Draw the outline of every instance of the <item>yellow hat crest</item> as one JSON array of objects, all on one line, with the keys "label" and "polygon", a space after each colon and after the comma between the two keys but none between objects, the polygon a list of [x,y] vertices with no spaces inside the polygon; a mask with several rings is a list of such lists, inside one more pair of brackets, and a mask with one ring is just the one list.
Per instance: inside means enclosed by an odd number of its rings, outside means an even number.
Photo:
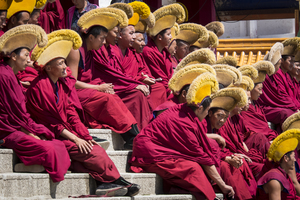
[{"label": "yellow hat crest", "polygon": [[241,88],[247,91],[252,91],[254,87],[254,83],[253,81],[250,77],[246,76],[242,76],[242,79],[240,83],[239,84],[237,83],[229,85],[228,87],[236,87]]},{"label": "yellow hat crest", "polygon": [[12,0],[0,0],[0,10],[7,10],[10,6],[12,2]]},{"label": "yellow hat crest", "polygon": [[204,41],[199,40],[195,42],[192,46],[195,46],[201,48],[215,48],[219,45],[219,41],[217,35],[211,31],[208,31],[209,35],[208,40]]},{"label": "yellow hat crest", "polygon": [[208,40],[209,35],[207,29],[204,27],[198,24],[192,23],[185,23],[179,25],[179,29],[180,29],[179,33],[176,37],[176,39],[179,39],[184,41],[191,45],[197,41],[204,41]]},{"label": "yellow hat crest", "polygon": [[146,32],[148,28],[152,28],[155,24],[155,18],[153,14],[154,13],[150,13],[149,17],[146,19],[145,20],[141,19],[140,20],[135,26],[135,32],[144,33]]},{"label": "yellow hat crest", "polygon": [[215,64],[217,65],[213,65],[213,67],[216,71],[216,75],[218,82],[222,84],[224,87],[228,87],[231,84],[238,84],[240,83],[242,79],[242,75],[240,71],[234,67],[228,65],[220,64]]},{"label": "yellow hat crest", "polygon": [[282,43],[284,47],[282,55],[293,56],[295,55],[298,44],[297,37],[293,37],[295,38],[290,38],[283,41]]},{"label": "yellow hat crest", "polygon": [[178,95],[183,86],[188,85],[190,85],[194,79],[200,75],[200,74],[208,72],[213,73],[211,74],[216,75],[216,73],[214,69],[209,65],[205,64],[194,64],[185,67],[180,70],[175,74],[172,77],[169,82],[169,87],[173,92],[176,95]]},{"label": "yellow hat crest", "polygon": [[246,106],[248,102],[248,98],[245,90],[241,88],[236,88],[232,87],[230,88],[225,88],[220,90],[211,96],[212,100],[212,102],[210,106],[212,108],[220,108],[225,110],[229,112],[233,110],[236,106],[241,107],[242,107]]},{"label": "yellow hat crest", "polygon": [[45,46],[48,42],[46,33],[40,26],[31,24],[26,24],[24,25],[20,25],[9,30],[3,34],[0,38],[0,52],[1,52],[5,55],[9,54],[15,50],[22,47],[25,47],[29,49],[33,49],[36,44],[41,47]]},{"label": "yellow hat crest", "polygon": [[269,53],[265,55],[264,60],[269,61],[274,65],[280,60],[278,59],[281,59],[284,47],[282,43],[278,42],[276,42],[271,48]]},{"label": "yellow hat crest", "polygon": [[258,73],[258,78],[254,79],[254,83],[262,83],[265,79],[267,73],[269,76],[275,73],[275,68],[273,64],[271,62],[267,61],[259,61],[251,66],[253,66],[253,67],[257,69]]},{"label": "yellow hat crest", "polygon": [[298,113],[295,113],[290,116],[286,119],[282,125],[282,130],[285,131],[291,129],[300,129],[300,112],[296,112]]},{"label": "yellow hat crest", "polygon": [[121,9],[109,7],[110,8],[99,8],[91,10],[82,15],[79,19],[77,23],[79,27],[83,30],[87,30],[93,26],[99,25],[104,27],[108,29],[109,32],[111,30],[118,25],[122,28],[127,27],[128,25],[128,19],[124,11],[121,10]]},{"label": "yellow hat crest", "polygon": [[124,3],[115,3],[110,5],[109,4],[108,8],[116,8],[121,10],[124,11],[127,16],[127,17],[129,20],[132,16],[133,18],[133,12],[134,14],[133,7],[128,4]]},{"label": "yellow hat crest", "polygon": [[236,58],[232,56],[228,56],[221,58],[216,61],[216,64],[226,64],[231,66],[236,67],[238,63]]},{"label": "yellow hat crest", "polygon": [[43,7],[47,2],[47,0],[36,0],[36,3],[35,8],[39,9]]},{"label": "yellow hat crest", "polygon": [[225,30],[224,26],[221,22],[215,21],[214,21],[210,23],[205,26],[207,29],[208,30],[214,32],[217,36],[218,37],[222,36],[224,34]]},{"label": "yellow hat crest", "polygon": [[13,0],[9,7],[7,11],[7,19],[10,19],[10,17],[17,13],[22,11],[26,11],[31,14],[34,9],[36,4],[36,0]]},{"label": "yellow hat crest", "polygon": [[72,48],[76,50],[77,49],[81,47],[82,43],[81,37],[80,37],[78,33],[72,30],[67,29],[64,29],[60,30],[54,31],[49,34],[48,35],[48,43],[46,46],[42,47],[35,47],[32,52],[31,57],[31,59],[37,63],[38,65],[43,66],[47,64],[50,61],[56,58],[66,58],[69,54]]},{"label": "yellow hat crest", "polygon": [[242,74],[242,75],[250,77],[252,79],[256,79],[258,77],[258,73],[257,69],[250,65],[244,65],[238,68],[238,69]]},{"label": "yellow hat crest", "polygon": [[208,72],[207,72],[200,75],[196,78],[195,78],[191,84],[187,94],[186,99],[188,104],[193,105],[199,107],[201,106],[201,104],[206,97],[210,97],[211,94],[217,92],[219,88],[218,87],[218,83],[215,76],[212,74]]},{"label": "yellow hat crest", "polygon": [[205,48],[204,48],[202,49],[201,49],[194,51],[190,53],[184,58],[181,61],[177,66],[175,71],[173,72],[175,73],[178,71],[182,68],[188,65],[200,63],[210,64],[215,64],[216,60],[216,58],[214,52],[209,49]]},{"label": "yellow hat crest", "polygon": [[272,160],[275,162],[279,162],[284,155],[289,152],[295,150],[297,146],[299,141],[300,129],[290,129],[286,131],[277,136],[273,141],[268,151],[267,156],[272,162]]}]

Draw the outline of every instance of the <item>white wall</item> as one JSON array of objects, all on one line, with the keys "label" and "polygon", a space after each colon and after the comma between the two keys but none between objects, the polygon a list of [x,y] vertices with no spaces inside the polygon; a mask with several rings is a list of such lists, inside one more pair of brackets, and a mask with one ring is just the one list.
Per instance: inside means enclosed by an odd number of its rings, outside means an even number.
[{"label": "white wall", "polygon": [[99,0],[98,3],[99,1],[99,6],[102,7],[108,7],[106,6],[110,5],[111,0]]}]

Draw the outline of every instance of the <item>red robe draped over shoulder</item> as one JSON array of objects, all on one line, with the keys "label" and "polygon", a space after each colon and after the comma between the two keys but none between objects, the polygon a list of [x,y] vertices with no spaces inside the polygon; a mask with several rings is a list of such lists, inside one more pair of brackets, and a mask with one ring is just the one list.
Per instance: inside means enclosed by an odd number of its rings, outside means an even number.
[{"label": "red robe draped over shoulder", "polygon": [[270,141],[274,140],[278,135],[278,133],[270,128],[269,128],[267,120],[263,111],[259,105],[257,104],[254,105],[250,103],[249,108],[247,111],[242,111],[240,115],[243,117],[245,125],[251,130],[257,133],[261,133],[265,135],[268,139]]},{"label": "red robe draped over shoulder", "polygon": [[33,81],[30,87],[27,91],[27,106],[30,113],[34,116],[35,120],[43,124],[53,131],[56,135],[56,137],[63,141],[67,149],[72,160],[71,170],[75,172],[87,172],[95,179],[102,182],[112,182],[118,179],[120,175],[114,164],[107,155],[104,149],[98,145],[94,145],[92,151],[87,154],[81,153],[78,147],[75,143],[60,136],[61,132],[66,129],[78,137],[87,141],[92,139],[87,129],[81,121],[75,109],[80,109],[75,106],[80,104],[78,98],[71,95],[76,93],[75,86],[76,79],[72,76],[64,78],[59,78],[55,85],[44,70],[43,70],[39,76]]},{"label": "red robe draped over shoulder", "polygon": [[144,47],[143,52],[143,56],[147,65],[149,68],[151,73],[156,79],[158,78],[162,78],[162,82],[160,82],[164,85],[168,95],[170,94],[170,90],[168,87],[168,83],[173,74],[173,67],[172,62],[171,55],[165,47],[160,53],[154,42],[149,36],[148,38],[148,44]]},{"label": "red robe draped over shoulder", "polygon": [[50,33],[53,31],[63,29],[65,28],[65,17],[63,8],[61,5],[60,0],[56,0],[55,2],[51,3],[47,3],[47,4],[43,10],[41,10],[40,16],[38,20],[39,25],[44,29],[46,33]]},{"label": "red robe draped over shoulder", "polygon": [[207,137],[204,131],[205,127],[199,120],[193,111],[185,104],[180,104],[169,109],[160,115],[139,133],[134,140],[132,157],[130,160],[131,165],[131,170],[135,172],[140,172],[144,171],[157,173],[170,184],[178,186],[191,192],[197,197],[198,196],[205,195],[207,199],[214,199],[215,195],[211,185],[208,181],[200,165],[215,165],[219,168],[220,162],[218,156],[218,149],[209,144],[211,144],[211,140]]},{"label": "red robe draped over shoulder", "polygon": [[[22,89],[11,67],[2,61],[0,64],[0,92],[1,96],[0,103],[0,139],[2,139],[6,142],[2,146],[13,149],[21,160],[26,165],[43,165],[54,182],[56,182],[64,180],[64,175],[67,171],[70,165],[70,159],[66,150],[62,142],[54,139],[55,137],[54,133],[47,129],[44,125],[35,123],[32,119],[27,111],[25,102],[26,102]],[[38,140],[28,135],[22,131],[22,128],[35,135],[45,137],[48,141]]]},{"label": "red robe draped over shoulder", "polygon": [[128,76],[124,74],[118,65],[113,63],[114,59],[113,58],[114,56],[110,50],[110,46],[106,49],[104,45],[97,51],[93,50],[89,51],[85,51],[85,69],[86,71],[90,69],[92,74],[92,79],[100,78],[103,81],[107,83],[111,83],[114,85],[114,89],[116,93],[122,100],[128,109],[136,119],[139,130],[140,130],[146,126],[152,118],[152,108],[151,103],[143,93],[139,90],[135,89],[137,85],[140,85],[140,82],[135,80]]}]

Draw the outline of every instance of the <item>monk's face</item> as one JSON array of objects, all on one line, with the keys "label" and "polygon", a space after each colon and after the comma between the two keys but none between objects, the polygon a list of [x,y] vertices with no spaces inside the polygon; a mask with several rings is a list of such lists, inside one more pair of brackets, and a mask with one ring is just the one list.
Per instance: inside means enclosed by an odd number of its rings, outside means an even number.
[{"label": "monk's face", "polygon": [[20,25],[27,24],[28,24],[28,22],[30,18],[30,14],[28,12],[24,11],[24,12],[17,13],[17,14],[11,17],[11,27],[9,28],[12,28]]},{"label": "monk's face", "polygon": [[56,79],[64,77],[68,76],[67,75],[66,67],[67,69],[67,67],[65,63],[65,59],[61,58],[57,58],[51,61],[47,64],[46,64],[45,68],[50,78],[52,78],[52,77]]},{"label": "monk's face", "polygon": [[285,59],[286,60],[282,59],[281,68],[286,71],[291,71],[293,69],[294,63],[294,58],[293,56],[289,56]]},{"label": "monk's face", "polygon": [[23,48],[20,52],[16,53],[12,53],[11,55],[11,59],[14,61],[14,65],[15,65],[13,68],[14,73],[17,74],[14,72],[17,72],[25,70],[25,69],[29,64],[30,63],[29,50],[25,48]]},{"label": "monk's face", "polygon": [[241,113],[242,109],[242,107],[240,107],[236,106],[230,113],[230,115],[231,117],[235,115],[239,115]]},{"label": "monk's face", "polygon": [[181,41],[178,43],[177,44],[177,49],[175,54],[177,59],[182,59],[189,54],[189,49],[190,45],[188,43]]},{"label": "monk's face", "polygon": [[283,156],[284,162],[286,167],[283,167],[289,170],[293,170],[295,165],[296,158],[295,157],[295,153],[293,152],[289,155],[285,155]]},{"label": "monk's face", "polygon": [[203,105],[202,107],[201,105],[195,112],[196,116],[198,117],[199,121],[202,121],[204,119],[206,119],[204,118],[208,115],[208,111],[210,107],[209,105],[208,107],[204,109]]},{"label": "monk's face", "polygon": [[279,59],[277,63],[274,65],[275,69],[275,74],[279,69],[280,68],[282,61],[282,59]]},{"label": "monk's face", "polygon": [[136,51],[138,53],[142,53],[143,49],[146,44],[145,43],[144,35],[141,33],[135,33],[136,38],[135,38],[133,43],[132,46]]},{"label": "monk's face", "polygon": [[120,33],[120,37],[118,38],[118,42],[119,46],[123,48],[127,48],[132,47],[132,45],[136,37],[135,34],[135,30],[134,26],[130,25],[131,26],[128,26],[122,29]]},{"label": "monk's face", "polygon": [[176,40],[172,40],[168,48],[169,53],[173,56],[175,55],[177,47]]},{"label": "monk's face", "polygon": [[117,41],[117,39],[120,35],[120,31],[118,26],[114,27],[111,31],[108,32],[106,39],[107,44],[116,45]]},{"label": "monk's face", "polygon": [[254,101],[258,100],[258,99],[262,93],[263,85],[262,83],[257,83],[259,84],[256,84],[254,88],[251,92],[251,100]]},{"label": "monk's face", "polygon": [[215,113],[212,113],[212,111],[209,111],[208,114],[211,124],[212,128],[216,129],[220,129],[224,124],[226,122],[229,115],[229,112],[222,109],[218,109]]},{"label": "monk's face", "polygon": [[38,25],[38,20],[40,16],[40,10],[36,11],[35,11],[32,13],[28,22],[28,24],[34,24]]},{"label": "monk's face", "polygon": [[251,105],[251,92],[249,91],[247,91],[247,95],[248,99],[247,105],[242,108],[242,111],[247,111],[249,108],[250,103]]},{"label": "monk's face", "polygon": [[1,11],[0,14],[0,29],[3,29],[6,25],[6,18],[7,12],[5,11]]},{"label": "monk's face", "polygon": [[299,62],[295,62],[293,67],[291,71],[290,70],[290,75],[293,77],[295,77],[299,75],[300,65],[300,63]]},{"label": "monk's face", "polygon": [[172,29],[167,29],[165,33],[159,38],[161,40],[162,46],[168,46],[170,43],[172,39],[171,30]]},{"label": "monk's face", "polygon": [[189,49],[189,51],[190,53],[194,51],[201,49],[200,48],[195,46],[191,46]]},{"label": "monk's face", "polygon": [[93,50],[97,50],[101,48],[105,43],[106,45],[106,39],[107,33],[103,31],[101,31],[99,35],[96,36],[96,37],[91,34],[89,36],[89,41],[91,45],[91,47]]},{"label": "monk's face", "polygon": [[79,10],[83,10],[85,8],[86,4],[86,0],[72,0],[72,2],[77,9]]}]

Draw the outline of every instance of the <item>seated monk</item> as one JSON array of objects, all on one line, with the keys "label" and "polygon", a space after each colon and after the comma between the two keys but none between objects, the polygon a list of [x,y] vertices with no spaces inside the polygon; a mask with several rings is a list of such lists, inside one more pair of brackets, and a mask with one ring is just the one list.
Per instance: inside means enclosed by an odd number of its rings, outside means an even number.
[{"label": "seated monk", "polygon": [[[171,32],[171,28],[174,26],[175,22],[182,23],[185,19],[185,11],[183,7],[179,4],[171,4],[166,6],[165,6],[158,9],[153,13],[155,17],[156,22],[154,27],[148,29],[148,43],[145,47],[143,51],[143,56],[147,65],[149,68],[152,75],[155,79],[161,78],[163,82],[161,82],[164,86],[168,95],[170,94],[170,90],[168,88],[168,82],[173,75],[173,71],[172,60],[171,55],[165,46],[168,46],[171,41],[172,37]],[[170,20],[170,15],[175,17]]]},{"label": "seated monk", "polygon": [[[260,96],[263,92],[263,88],[264,76],[261,76],[261,78],[258,78],[258,72],[255,67],[248,65],[246,65],[239,68],[243,75],[247,76],[247,78],[251,78],[255,81],[254,88],[250,91],[252,92],[247,92],[247,94],[251,101],[248,108],[243,110],[240,115],[245,120],[243,120],[248,129],[256,133],[261,133],[265,135],[268,139],[270,141],[271,141],[277,137],[278,133],[270,128],[264,113],[261,107],[257,102]],[[244,137],[246,140],[248,136],[251,136],[249,135]],[[269,66],[273,68],[270,64],[265,66]],[[263,64],[265,62],[259,62]],[[281,45],[283,44],[279,43],[277,43]],[[278,67],[277,70],[279,69]]]},{"label": "seated monk", "polygon": [[293,81],[294,85],[296,88],[296,98],[300,103],[300,83],[299,85],[300,77],[300,52],[298,49],[295,56],[295,68],[299,69],[298,70],[298,74],[295,75]]},{"label": "seated monk", "polygon": [[[116,26],[116,25],[127,26],[128,22],[127,16],[121,9],[113,8],[97,8],[86,13],[79,19],[78,24],[82,29],[86,29],[86,33],[82,34],[82,36],[84,43],[81,53],[85,68],[85,71],[91,70],[92,80],[100,78],[103,82],[112,83],[115,92],[122,100],[137,122],[138,129],[140,130],[147,125],[152,118],[152,108],[150,102],[147,98],[149,92],[148,88],[144,85],[123,73],[122,70],[118,64],[114,64],[114,55],[109,55],[111,52],[112,45],[108,45],[107,47],[100,45],[105,44],[105,39],[106,33],[101,35],[102,30],[108,29],[111,30],[107,35],[111,38],[110,34],[116,38],[118,31],[112,28]],[[110,12],[115,21],[116,22],[107,25],[105,16],[107,16]],[[96,23],[94,20],[94,16],[99,16]],[[121,16],[118,18],[114,18],[115,15]],[[100,39],[104,43],[98,43]],[[89,42],[90,46],[86,46]]]},{"label": "seated monk", "polygon": [[[124,145],[124,149],[132,149],[133,138],[139,133],[136,121],[121,99],[115,94],[114,95],[113,85],[104,83],[99,78],[92,81],[91,78],[91,70],[85,70],[82,54],[81,52],[84,52],[84,47],[80,47],[79,51],[72,49],[66,60],[66,62],[70,68],[73,76],[77,79],[75,85],[80,102],[84,110],[85,116],[85,121],[89,127],[98,129],[103,128],[111,129],[115,132],[120,134],[126,143]],[[67,31],[73,36],[74,40],[81,41],[80,35],[72,31]],[[100,37],[104,37],[105,33],[104,27],[98,26],[100,30]],[[88,40],[86,40],[84,46],[85,44],[89,49],[92,43]],[[102,41],[100,41],[100,45],[104,45]],[[93,30],[97,29],[95,26]],[[77,46],[81,46],[81,43]]]},{"label": "seated monk", "polygon": [[22,91],[21,85],[17,80],[15,75],[20,71],[24,70],[26,66],[30,61],[29,53],[38,41],[38,45],[43,46],[47,44],[47,36],[43,29],[36,25],[21,25],[6,32],[0,39],[0,52],[5,56],[3,60],[0,64],[0,83],[1,105],[0,124],[1,128],[0,139],[4,141],[3,147],[13,149],[16,154],[26,166],[23,171],[31,172],[30,165],[42,165],[49,174],[53,182],[58,182],[64,180],[64,174],[66,174],[70,164],[70,159],[63,142],[56,140],[53,132],[52,132],[43,125],[35,123],[30,117],[30,114],[27,112],[25,102],[26,102],[25,97]]},{"label": "seated monk", "polygon": [[[32,53],[32,59],[41,69],[41,73],[32,83],[27,92],[27,108],[35,120],[43,124],[53,131],[58,139],[64,143],[72,161],[71,171],[75,172],[88,173],[95,179],[97,184],[96,195],[133,196],[139,192],[140,186],[132,184],[121,177],[116,167],[106,153],[105,150],[96,143],[89,134],[88,130],[80,120],[79,116],[76,111],[76,106],[79,102],[78,98],[70,96],[76,92],[75,87],[76,80],[73,77],[67,76],[67,68],[64,61],[72,48],[77,46],[78,40],[75,40],[69,32],[65,30],[59,30],[53,32],[48,35],[48,42],[47,46],[42,48],[36,47]],[[53,51],[53,49],[60,49],[60,51]]]},{"label": "seated monk", "polygon": [[273,161],[264,166],[264,171],[263,175],[258,181],[257,198],[258,200],[273,199],[279,199],[277,200],[286,199],[300,199],[300,197],[296,195],[296,190],[291,179],[288,174],[290,170],[294,170],[295,166],[295,150],[299,142],[299,136],[300,132],[299,129],[290,129],[279,135],[272,143],[268,152],[268,158]]},{"label": "seated monk", "polygon": [[299,103],[293,98],[293,93],[291,89],[288,84],[287,79],[285,74],[288,70],[293,68],[294,62],[294,58],[295,50],[297,46],[297,41],[292,38],[283,42],[284,48],[282,55],[282,58],[277,63],[281,62],[280,67],[276,73],[270,76],[267,76],[263,84],[263,92],[260,96],[257,102],[262,108],[265,114],[267,121],[271,122],[277,126],[277,132],[281,132],[281,126],[285,119],[294,113],[298,111],[299,107]]},{"label": "seated monk", "polygon": [[218,148],[216,142],[206,137],[205,128],[201,121],[205,118],[211,101],[210,96],[211,92],[215,92],[218,88],[217,82],[215,76],[210,73],[203,73],[194,80],[190,87],[187,97],[187,103],[177,105],[169,109],[161,114],[139,133],[134,142],[132,157],[130,160],[131,166],[131,170],[135,172],[143,172],[156,173],[163,178],[165,182],[173,187],[192,193],[197,200],[204,199],[213,200],[216,196],[211,184],[208,179],[214,181],[224,194],[230,197],[234,196],[234,192],[231,186],[225,184],[217,170],[220,164]]}]

